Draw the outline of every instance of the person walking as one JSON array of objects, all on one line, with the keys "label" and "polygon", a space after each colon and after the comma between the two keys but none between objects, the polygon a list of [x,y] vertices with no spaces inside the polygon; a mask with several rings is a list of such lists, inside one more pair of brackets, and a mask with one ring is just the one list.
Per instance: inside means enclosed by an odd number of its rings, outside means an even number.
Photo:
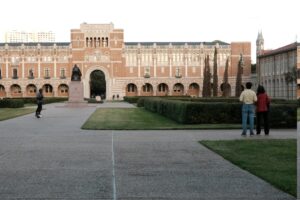
[{"label": "person walking", "polygon": [[242,126],[243,130],[242,132],[242,136],[246,136],[247,130],[247,121],[249,115],[250,134],[250,136],[254,135],[253,128],[254,130],[254,108],[255,110],[254,104],[257,100],[257,97],[254,91],[252,89],[251,91],[252,84],[251,82],[247,82],[246,85],[246,89],[241,93],[240,98],[239,98],[242,103],[243,101],[242,110]]},{"label": "person walking", "polygon": [[41,116],[42,107],[44,95],[43,97],[43,90],[41,89],[39,89],[38,93],[36,95],[37,107],[35,116],[38,118],[42,117]]},{"label": "person walking", "polygon": [[270,99],[266,93],[264,87],[261,85],[259,85],[257,89],[257,94],[256,113],[257,120],[256,129],[256,133],[258,136],[261,132],[261,121],[263,117],[264,127],[264,131],[265,135],[269,135],[269,113]]}]

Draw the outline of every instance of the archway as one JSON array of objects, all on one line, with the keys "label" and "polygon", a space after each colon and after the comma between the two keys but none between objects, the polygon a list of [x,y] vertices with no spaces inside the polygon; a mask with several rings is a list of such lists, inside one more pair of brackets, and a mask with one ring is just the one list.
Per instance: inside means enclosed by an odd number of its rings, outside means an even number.
[{"label": "archway", "polygon": [[173,95],[176,96],[183,96],[184,94],[184,87],[182,83],[176,83],[173,87]]},{"label": "archway", "polygon": [[64,84],[60,84],[58,87],[58,92],[57,92],[59,97],[68,97],[69,93],[69,89],[68,85]]},{"label": "archway", "polygon": [[53,95],[53,89],[52,85],[48,84],[44,84],[46,85],[43,85],[42,90],[43,88],[43,95],[46,97],[52,97]]},{"label": "archway", "polygon": [[26,91],[26,96],[29,97],[35,97],[37,91],[37,87],[33,84],[29,84],[28,86],[27,84]]},{"label": "archway", "polygon": [[101,99],[106,99],[106,85],[105,74],[100,70],[94,70],[90,75],[90,97],[93,98],[96,96],[101,96]]},{"label": "archway", "polygon": [[126,90],[126,96],[137,96],[138,92],[137,90],[137,86],[133,83],[131,83],[127,85]]},{"label": "archway", "polygon": [[231,96],[231,85],[228,83],[222,83],[220,86],[222,94],[222,96],[227,97]]},{"label": "archway", "polygon": [[143,85],[142,88],[141,92],[141,96],[153,96],[153,86],[149,83],[147,83]]},{"label": "archway", "polygon": [[4,86],[0,84],[0,97],[3,98],[1,97],[6,97],[6,93],[5,88]]},{"label": "archway", "polygon": [[189,85],[188,94],[189,95],[193,97],[198,97],[199,96],[200,88],[198,84],[196,83],[192,83]]},{"label": "archway", "polygon": [[169,89],[167,84],[165,83],[160,83],[157,87],[157,96],[167,96],[169,92]]}]

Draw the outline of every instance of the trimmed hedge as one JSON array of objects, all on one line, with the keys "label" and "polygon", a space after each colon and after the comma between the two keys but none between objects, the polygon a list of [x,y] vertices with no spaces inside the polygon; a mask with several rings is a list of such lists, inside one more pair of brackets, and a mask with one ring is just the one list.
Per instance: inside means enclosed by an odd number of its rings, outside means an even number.
[{"label": "trimmed hedge", "polygon": [[0,101],[0,108],[19,108],[24,107],[24,101],[21,99],[3,99],[1,100]]},{"label": "trimmed hedge", "polygon": [[192,98],[189,96],[125,96],[123,97],[124,101],[125,101],[129,103],[138,103],[138,101],[142,98],[156,98],[171,99],[176,100],[178,99],[183,100],[187,100]]},{"label": "trimmed hedge", "polygon": [[[4,105],[5,105],[4,107],[16,108],[18,107],[11,107],[11,106],[15,106],[10,104],[20,104],[18,106],[25,107],[24,106],[24,104],[36,104],[36,98],[34,97],[28,97],[26,98],[5,98],[2,100],[0,100],[0,107]],[[46,97],[45,99],[44,97],[43,103],[46,104],[58,102],[66,101],[69,99],[65,97]],[[21,104],[20,102],[23,102],[23,105],[21,106]],[[2,102],[3,101],[5,102]],[[13,102],[15,103],[12,103]]]},{"label": "trimmed hedge", "polygon": [[104,103],[104,101],[102,100],[98,101],[94,98],[90,98],[88,99],[84,99],[87,100],[88,103],[93,103],[97,104]]},{"label": "trimmed hedge", "polygon": [[[143,101],[145,109],[154,112],[158,113],[175,121],[179,123],[188,124],[199,124],[228,123],[230,124],[241,123],[241,108],[242,104],[240,103],[209,102],[193,102],[174,100],[167,100],[160,98],[143,98]],[[275,128],[296,128],[296,112],[297,104],[272,104],[270,111],[270,127]]]}]

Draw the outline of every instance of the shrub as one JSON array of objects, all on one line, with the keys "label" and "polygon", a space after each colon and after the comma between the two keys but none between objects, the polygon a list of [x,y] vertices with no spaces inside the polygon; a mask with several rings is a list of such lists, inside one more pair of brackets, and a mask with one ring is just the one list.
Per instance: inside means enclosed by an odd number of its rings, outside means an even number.
[{"label": "shrub", "polygon": [[24,101],[21,99],[10,99],[6,98],[1,100],[0,101],[0,107],[3,108],[19,108],[24,107]]},{"label": "shrub", "polygon": [[88,99],[84,99],[87,100],[88,103],[103,103],[103,100],[98,101],[94,98],[90,98]]},{"label": "shrub", "polygon": [[125,101],[129,103],[137,103],[137,101],[140,100],[138,99],[142,97],[140,96],[125,96],[123,97],[124,101]]},{"label": "shrub", "polygon": [[[195,102],[176,100],[168,100],[161,98],[145,98],[143,99],[145,109],[150,111],[158,113],[164,116],[183,124],[202,124],[225,123],[232,124],[241,123],[241,103],[208,102]],[[297,104],[276,104],[272,103],[270,110],[270,127],[275,128],[296,128],[296,110]]]}]

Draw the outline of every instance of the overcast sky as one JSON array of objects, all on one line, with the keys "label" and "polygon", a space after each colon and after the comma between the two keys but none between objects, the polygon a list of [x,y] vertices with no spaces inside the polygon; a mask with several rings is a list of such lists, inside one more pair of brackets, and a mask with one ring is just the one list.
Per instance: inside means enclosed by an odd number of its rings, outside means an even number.
[{"label": "overcast sky", "polygon": [[255,43],[258,31],[262,30],[265,41],[265,49],[272,49],[289,44],[297,40],[300,41],[300,0],[184,0],[86,0],[82,1],[76,0],[8,0],[1,1],[0,22],[0,38],[2,43],[4,40],[4,32],[13,30],[24,31],[53,31],[56,35],[56,42],[70,42],[70,29],[79,28],[80,24],[84,22],[89,23],[108,23],[112,22],[116,28],[124,29],[125,38],[125,42],[168,41],[174,42],[177,41],[187,42],[194,41],[206,41],[221,40],[229,43],[233,41],[251,41],[252,45],[252,60],[255,61]]}]

